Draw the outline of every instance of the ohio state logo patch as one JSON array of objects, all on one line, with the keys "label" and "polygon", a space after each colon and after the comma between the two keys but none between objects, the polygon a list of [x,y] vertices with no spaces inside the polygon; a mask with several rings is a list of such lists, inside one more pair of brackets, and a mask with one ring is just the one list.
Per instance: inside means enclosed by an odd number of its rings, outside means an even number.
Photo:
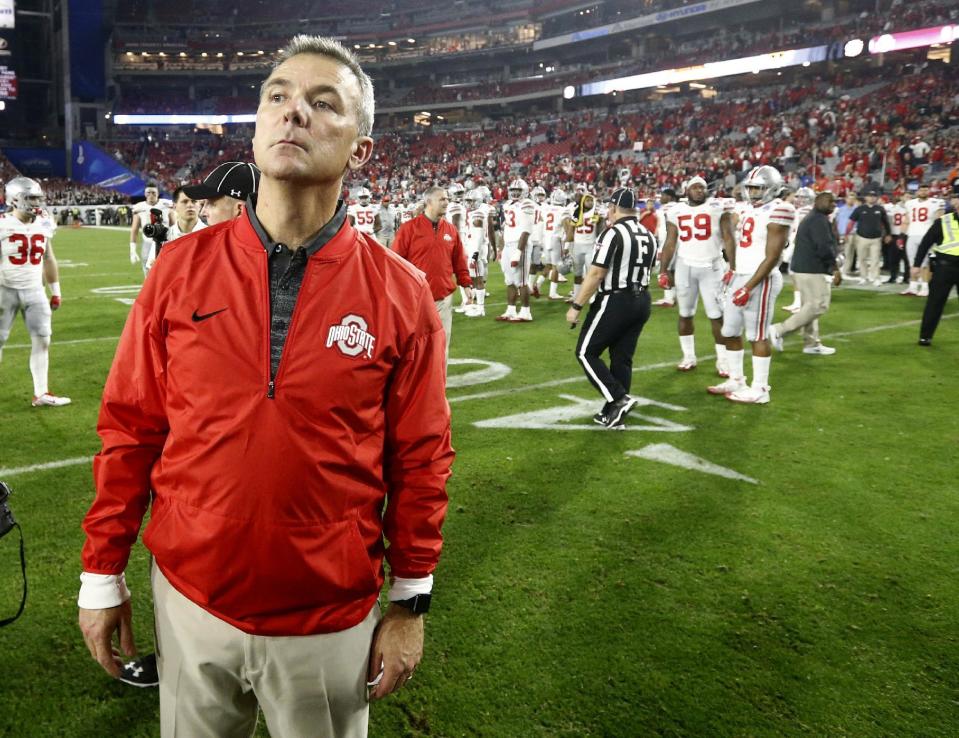
[{"label": "ohio state logo patch", "polygon": [[372,358],[376,338],[368,332],[368,322],[362,317],[355,314],[348,314],[342,318],[339,324],[331,325],[329,329],[326,344],[327,349],[336,346],[345,356],[356,357],[365,352],[366,358]]}]

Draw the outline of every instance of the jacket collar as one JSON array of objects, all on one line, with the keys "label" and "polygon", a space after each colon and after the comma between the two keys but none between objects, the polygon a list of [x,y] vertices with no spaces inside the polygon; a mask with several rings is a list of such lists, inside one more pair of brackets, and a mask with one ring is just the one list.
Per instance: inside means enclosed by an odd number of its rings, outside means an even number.
[{"label": "jacket collar", "polygon": [[[309,244],[305,248],[309,258],[321,252],[320,258],[326,260],[339,258],[352,247],[358,232],[348,223],[346,207],[343,200],[339,200],[334,215],[320,230]],[[255,214],[256,194],[247,199],[243,214],[233,221],[232,230],[242,245],[254,251],[270,253],[277,243],[269,237]]]}]

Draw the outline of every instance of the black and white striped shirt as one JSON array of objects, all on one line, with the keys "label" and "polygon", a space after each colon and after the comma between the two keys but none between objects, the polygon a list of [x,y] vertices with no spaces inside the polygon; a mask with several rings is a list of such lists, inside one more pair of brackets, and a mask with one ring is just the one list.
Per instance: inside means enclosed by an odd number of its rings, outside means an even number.
[{"label": "black and white striped shirt", "polygon": [[649,282],[649,274],[654,260],[657,247],[655,237],[633,216],[627,216],[603,231],[598,238],[592,264],[607,269],[607,273],[597,290],[601,294],[648,286]]}]

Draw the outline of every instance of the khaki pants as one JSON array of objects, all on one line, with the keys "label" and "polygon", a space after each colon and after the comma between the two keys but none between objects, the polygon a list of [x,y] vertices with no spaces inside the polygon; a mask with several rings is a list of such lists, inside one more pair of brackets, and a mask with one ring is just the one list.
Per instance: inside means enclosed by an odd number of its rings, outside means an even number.
[{"label": "khaki pants", "polygon": [[263,712],[272,738],[366,738],[368,717],[366,682],[369,654],[373,633],[380,615],[376,605],[361,624],[341,632],[308,636],[275,637],[250,635],[213,616],[174,589],[154,563],[151,576],[154,593],[162,738],[248,738],[255,730],[259,707]]},{"label": "khaki pants", "polygon": [[881,238],[868,239],[854,234],[851,237],[853,247],[857,256],[857,260],[860,277],[872,281],[879,280],[881,265]]},{"label": "khaki pants", "polygon": [[796,288],[801,295],[802,305],[799,311],[792,315],[781,324],[781,335],[785,336],[801,328],[803,332],[804,348],[815,346],[820,343],[818,317],[826,313],[829,307],[831,298],[831,285],[826,280],[826,275],[820,274],[794,273],[792,277]]},{"label": "khaki pants", "polygon": [[452,321],[452,293],[441,300],[436,300],[435,303],[445,334],[446,340],[446,358],[448,363],[449,355],[449,351],[451,339]]}]

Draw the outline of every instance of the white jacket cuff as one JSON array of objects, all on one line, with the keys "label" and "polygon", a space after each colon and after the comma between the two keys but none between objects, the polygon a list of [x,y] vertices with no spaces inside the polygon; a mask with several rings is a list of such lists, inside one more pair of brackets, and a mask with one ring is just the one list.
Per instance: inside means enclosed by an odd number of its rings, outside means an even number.
[{"label": "white jacket cuff", "polygon": [[125,575],[108,575],[83,572],[80,576],[81,586],[78,598],[78,607],[86,609],[104,609],[118,606],[129,599],[131,594],[125,582]]},{"label": "white jacket cuff", "polygon": [[395,577],[392,582],[388,594],[389,601],[397,601],[406,600],[420,594],[431,594],[433,583],[433,574],[422,578],[407,578]]}]

